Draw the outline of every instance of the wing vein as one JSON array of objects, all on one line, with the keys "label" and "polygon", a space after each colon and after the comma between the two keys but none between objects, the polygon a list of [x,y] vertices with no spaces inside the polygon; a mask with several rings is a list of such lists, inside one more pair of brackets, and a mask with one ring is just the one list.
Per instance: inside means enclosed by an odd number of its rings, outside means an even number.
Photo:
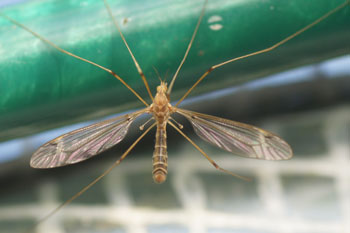
[{"label": "wing vein", "polygon": [[139,111],[137,111],[131,114],[127,114],[84,127],[58,137],[46,143],[37,150],[33,155],[31,161],[31,166],[37,168],[49,168],[62,166],[79,162],[87,159],[117,144],[123,140],[132,122],[139,116],[150,109],[146,108]]},{"label": "wing vein", "polygon": [[234,154],[245,157],[268,160],[282,160],[291,158],[293,154],[291,148],[283,139],[272,133],[250,125],[225,119],[204,114],[177,108],[175,108],[175,112],[179,113],[189,120],[198,136],[211,144]]}]

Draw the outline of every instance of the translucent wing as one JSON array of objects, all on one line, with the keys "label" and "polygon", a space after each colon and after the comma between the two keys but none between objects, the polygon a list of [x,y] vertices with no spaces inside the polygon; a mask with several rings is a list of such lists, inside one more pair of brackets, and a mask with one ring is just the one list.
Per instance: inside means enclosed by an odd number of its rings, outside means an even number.
[{"label": "translucent wing", "polygon": [[128,114],[107,120],[85,127],[76,130],[60,136],[48,142],[40,147],[33,155],[30,162],[30,165],[35,168],[52,168],[76,163],[87,159],[103,151],[108,149],[123,140],[127,132],[129,127],[135,118],[144,113],[146,109],[139,111],[132,114]]},{"label": "translucent wing", "polygon": [[204,140],[220,148],[237,155],[245,157],[268,160],[283,160],[292,158],[293,153],[290,146],[283,140],[279,137],[269,132],[253,126],[225,119],[203,114],[177,108],[176,112],[186,117],[191,123],[196,133]]}]

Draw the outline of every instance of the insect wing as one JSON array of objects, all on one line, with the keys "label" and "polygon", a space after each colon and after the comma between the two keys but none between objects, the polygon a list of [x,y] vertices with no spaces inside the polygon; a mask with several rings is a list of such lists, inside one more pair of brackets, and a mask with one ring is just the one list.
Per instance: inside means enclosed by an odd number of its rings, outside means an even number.
[{"label": "insect wing", "polygon": [[35,168],[52,168],[76,163],[87,159],[110,148],[123,140],[133,120],[143,113],[145,111],[140,111],[133,114],[129,114],[107,120],[85,127],[76,130],[60,136],[48,142],[40,147],[33,155],[30,162],[30,165]]},{"label": "insect wing", "polygon": [[178,113],[186,117],[191,123],[197,135],[206,141],[220,148],[237,155],[245,157],[267,160],[283,160],[292,158],[293,153],[290,146],[283,140],[279,137],[269,132],[253,126],[217,117],[181,109],[177,109]]}]

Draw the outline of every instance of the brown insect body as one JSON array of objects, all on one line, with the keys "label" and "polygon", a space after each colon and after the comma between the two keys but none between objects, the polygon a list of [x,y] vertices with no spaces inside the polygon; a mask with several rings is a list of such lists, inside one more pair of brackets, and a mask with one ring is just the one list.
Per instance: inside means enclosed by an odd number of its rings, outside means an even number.
[{"label": "brown insect body", "polygon": [[249,158],[268,160],[283,160],[290,159],[294,154],[289,144],[276,135],[253,126],[229,120],[179,108],[178,106],[205,77],[214,70],[229,63],[249,57],[268,52],[278,47],[324,20],[341,9],[349,5],[350,0],[348,0],[311,23],[270,47],[251,53],[211,66],[191,87],[173,107],[170,103],[170,94],[176,78],[185,61],[193,42],[204,13],[207,0],[205,2],[184,56],[168,87],[164,81],[158,86],[156,96],[152,96],[147,80],[126,41],[106,0],[104,0],[104,4],[133,60],[136,67],[144,83],[148,93],[153,102],[151,106],[116,73],[109,69],[65,50],[41,36],[25,26],[0,12],[0,16],[2,16],[60,52],[95,66],[107,72],[117,79],[137,97],[146,107],[138,111],[113,118],[78,129],[58,137],[42,145],[33,155],[31,161],[31,166],[37,168],[52,168],[80,162],[96,155],[110,148],[123,140],[131,124],[136,118],[145,113],[152,114],[155,122],[145,130],[142,134],[107,170],[69,199],[38,221],[36,225],[42,222],[73,201],[106,175],[115,167],[119,165],[136,145],[153,127],[157,126],[155,148],[153,155],[153,178],[156,183],[162,183],[166,180],[167,172],[167,144],[166,129],[167,123],[178,132],[200,152],[216,169],[239,178],[246,179],[221,167],[181,130],[182,126],[173,124],[170,115],[176,112],[189,120],[198,136],[205,141],[230,153]]},{"label": "brown insect body", "polygon": [[169,98],[166,93],[167,89],[167,85],[165,82],[161,82],[161,84],[157,88],[157,93],[154,98],[153,103],[150,107],[150,112],[153,116],[157,123],[155,147],[153,155],[153,180],[157,183],[162,183],[166,180],[168,163],[167,162],[168,158],[167,151],[167,143],[166,128],[172,109],[171,105],[169,102]]}]

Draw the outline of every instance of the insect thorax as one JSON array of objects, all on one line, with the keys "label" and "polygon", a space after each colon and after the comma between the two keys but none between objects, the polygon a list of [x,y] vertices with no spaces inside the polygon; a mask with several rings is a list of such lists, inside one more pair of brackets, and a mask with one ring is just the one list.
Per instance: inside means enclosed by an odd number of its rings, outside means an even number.
[{"label": "insect thorax", "polygon": [[157,121],[161,124],[164,122],[166,122],[170,115],[171,110],[171,106],[166,92],[167,88],[166,89],[166,84],[162,82],[157,88],[157,93],[154,98],[153,103],[151,106],[151,112],[156,120]]}]

